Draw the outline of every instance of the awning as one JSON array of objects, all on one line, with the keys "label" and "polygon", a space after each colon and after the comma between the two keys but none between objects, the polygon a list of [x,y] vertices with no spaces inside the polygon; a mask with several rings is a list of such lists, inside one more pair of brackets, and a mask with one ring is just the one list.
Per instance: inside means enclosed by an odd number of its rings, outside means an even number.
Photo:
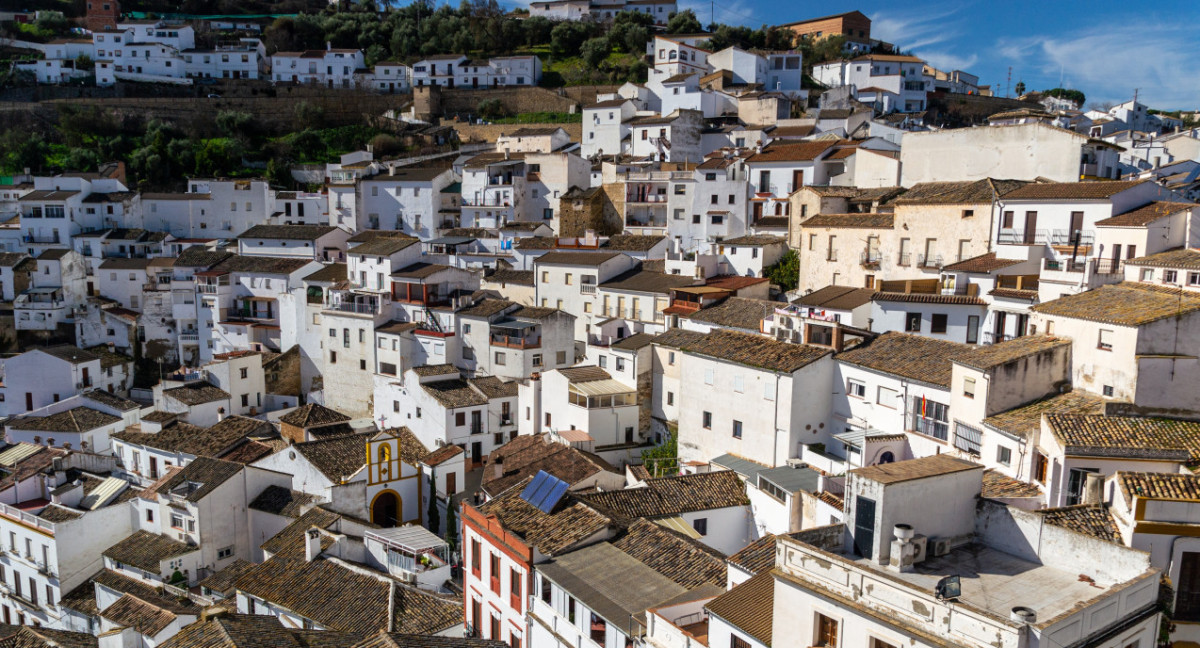
[{"label": "awning", "polygon": [[424,243],[432,245],[459,245],[475,241],[476,239],[472,237],[458,236],[452,236],[448,237],[442,237],[424,241]]},{"label": "awning", "polygon": [[604,379],[578,383],[571,383],[569,389],[577,393],[589,396],[595,396],[619,394],[634,393],[636,389],[614,379]]}]

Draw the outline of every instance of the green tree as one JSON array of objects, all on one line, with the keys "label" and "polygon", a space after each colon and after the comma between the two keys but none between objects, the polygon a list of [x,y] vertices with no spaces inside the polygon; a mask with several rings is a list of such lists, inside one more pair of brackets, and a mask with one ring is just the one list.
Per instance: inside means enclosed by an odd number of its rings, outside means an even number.
[{"label": "green tree", "polygon": [[431,482],[428,510],[427,511],[427,528],[436,535],[440,532],[440,515],[436,485],[437,481],[436,474],[436,468],[431,473]]},{"label": "green tree", "polygon": [[1042,91],[1043,96],[1062,98],[1073,101],[1080,107],[1084,106],[1086,102],[1086,95],[1081,91],[1073,89],[1057,88]]},{"label": "green tree", "polygon": [[644,464],[651,475],[655,477],[673,475],[678,473],[678,459],[677,428],[671,426],[669,430],[669,436],[666,442],[658,446],[644,450],[641,455]]},{"label": "green tree", "polygon": [[447,508],[446,530],[444,538],[449,545],[452,551],[457,547],[458,543],[457,503],[450,496]]},{"label": "green tree", "polygon": [[223,110],[218,113],[215,119],[216,127],[227,137],[242,140],[248,140],[255,128],[254,118],[250,113],[228,110]]},{"label": "green tree", "polygon": [[567,58],[578,53],[583,43],[591,34],[591,29],[584,23],[573,21],[564,21],[554,27],[551,33],[550,49],[552,57],[559,59]]},{"label": "green tree", "polygon": [[794,290],[798,286],[799,272],[799,260],[797,252],[793,249],[789,249],[777,262],[765,270],[764,274],[773,283],[777,285],[784,291]]},{"label": "green tree", "polygon": [[84,70],[90,71],[95,69],[95,63],[91,57],[86,54],[80,54],[75,60],[75,69]]},{"label": "green tree", "polygon": [[580,56],[582,60],[589,68],[598,68],[602,62],[606,60],[611,50],[608,37],[597,37],[589,39],[583,43],[580,49]]},{"label": "green tree", "polygon": [[1025,94],[1026,84],[1022,81],[1018,81],[1014,87],[1015,94],[1019,97]]},{"label": "green tree", "polygon": [[666,33],[671,34],[692,34],[702,32],[703,28],[693,11],[691,9],[678,12],[672,16],[668,22],[666,29]]},{"label": "green tree", "polygon": [[27,168],[36,173],[44,168],[46,156],[49,152],[49,146],[41,134],[20,129],[14,128],[4,132],[0,139],[0,164],[7,173],[21,173]]},{"label": "green tree", "polygon": [[491,120],[499,119],[508,115],[502,103],[497,99],[491,98],[480,101],[477,106],[477,111],[482,118],[490,121]]},{"label": "green tree", "polygon": [[302,129],[319,129],[323,127],[325,120],[324,109],[319,106],[315,106],[307,101],[299,101],[293,110],[296,125]]}]

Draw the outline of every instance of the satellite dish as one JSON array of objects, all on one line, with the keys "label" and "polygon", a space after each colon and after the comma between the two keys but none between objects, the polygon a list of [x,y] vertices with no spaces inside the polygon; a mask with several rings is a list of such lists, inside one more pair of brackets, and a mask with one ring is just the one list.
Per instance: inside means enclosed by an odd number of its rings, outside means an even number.
[{"label": "satellite dish", "polygon": [[939,580],[935,588],[935,594],[939,600],[955,599],[961,596],[961,583],[959,575],[945,577]]}]

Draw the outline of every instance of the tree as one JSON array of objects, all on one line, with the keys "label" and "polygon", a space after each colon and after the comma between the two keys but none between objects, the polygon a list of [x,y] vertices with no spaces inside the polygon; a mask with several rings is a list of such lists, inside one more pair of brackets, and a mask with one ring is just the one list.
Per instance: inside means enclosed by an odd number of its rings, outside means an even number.
[{"label": "tree", "polygon": [[321,129],[324,125],[324,112],[323,108],[313,105],[306,101],[302,101],[297,103],[294,109],[294,114],[296,125],[302,129]]},{"label": "tree", "polygon": [[477,106],[477,111],[481,117],[487,120],[494,120],[506,116],[507,112],[501,102],[495,98],[481,100]]},{"label": "tree", "polygon": [[1026,88],[1026,84],[1022,81],[1018,81],[1014,87],[1014,91],[1017,97],[1024,96]]},{"label": "tree", "polygon": [[784,292],[793,290],[798,286],[799,272],[799,261],[797,252],[793,249],[789,249],[777,262],[765,270],[764,274],[772,283],[777,284]]},{"label": "tree", "polygon": [[447,509],[446,530],[444,537],[452,552],[456,548],[458,541],[457,504],[451,495],[448,501]]},{"label": "tree", "polygon": [[574,21],[564,21],[554,27],[551,33],[550,49],[552,57],[559,59],[567,58],[578,53],[583,43],[592,34],[589,26],[583,23]]},{"label": "tree", "polygon": [[626,29],[621,44],[627,52],[640,56],[644,55],[646,48],[646,44],[650,39],[650,32],[646,26],[638,25],[634,25]]},{"label": "tree", "polygon": [[678,458],[677,431],[676,427],[670,427],[667,441],[658,446],[644,450],[641,455],[644,464],[651,475],[655,477],[673,475],[678,473]]},{"label": "tree", "polygon": [[440,513],[436,485],[437,481],[436,474],[436,468],[431,473],[431,483],[428,510],[427,511],[427,528],[436,535],[440,532]]},{"label": "tree", "polygon": [[591,68],[597,68],[608,56],[611,51],[608,37],[598,37],[589,39],[583,43],[580,49],[580,54],[581,58],[586,65]]},{"label": "tree", "polygon": [[1080,107],[1084,106],[1086,102],[1086,95],[1081,91],[1075,89],[1053,88],[1042,92],[1043,96],[1061,98],[1073,101]]},{"label": "tree", "polygon": [[693,11],[691,9],[678,12],[669,19],[666,29],[666,33],[671,34],[692,34],[702,32],[703,28],[700,22]]}]

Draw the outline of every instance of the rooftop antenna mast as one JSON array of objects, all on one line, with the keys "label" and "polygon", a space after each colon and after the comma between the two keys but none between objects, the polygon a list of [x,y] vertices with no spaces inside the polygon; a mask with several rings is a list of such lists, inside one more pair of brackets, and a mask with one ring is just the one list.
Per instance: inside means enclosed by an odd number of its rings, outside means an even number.
[{"label": "rooftop antenna mast", "polygon": [[1011,98],[1010,89],[1011,91],[1011,86],[1012,66],[1009,66],[1007,75],[1005,97],[1007,98]]}]

